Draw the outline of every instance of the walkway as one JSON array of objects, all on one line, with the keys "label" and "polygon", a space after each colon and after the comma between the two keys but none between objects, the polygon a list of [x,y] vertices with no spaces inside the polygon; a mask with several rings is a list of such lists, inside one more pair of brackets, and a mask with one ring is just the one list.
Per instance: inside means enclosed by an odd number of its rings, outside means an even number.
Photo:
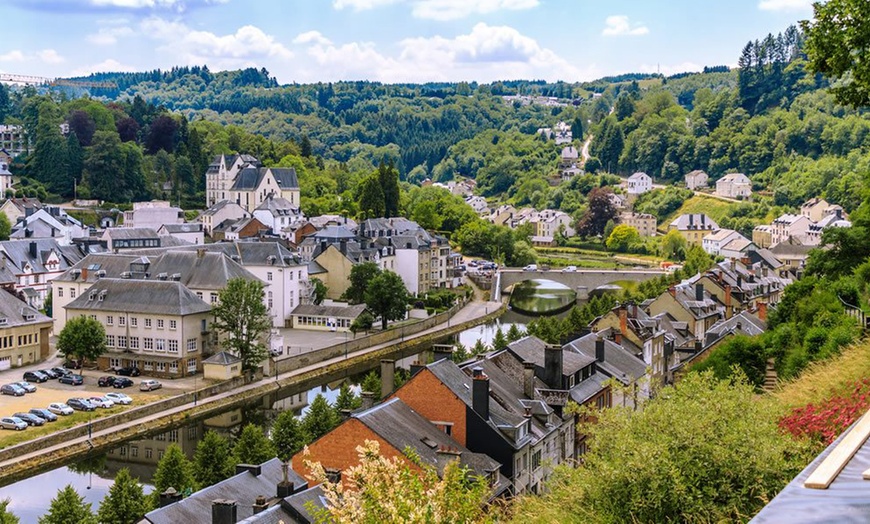
[{"label": "walkway", "polygon": [[[345,357],[333,358],[286,373],[251,383],[236,389],[131,421],[102,430],[93,432],[91,438],[82,437],[71,439],[63,443],[18,456],[0,463],[0,485],[5,485],[7,476],[23,477],[31,475],[35,468],[45,469],[49,465],[61,464],[96,447],[106,447],[160,428],[189,417],[191,410],[200,415],[223,407],[231,397],[241,396],[254,398],[308,379],[316,378],[320,371],[358,360],[367,355],[397,345],[401,341],[395,340],[351,353]],[[495,302],[471,301],[446,322],[405,338],[405,342],[453,328],[464,322],[485,320],[487,316],[498,311],[502,304]]]}]

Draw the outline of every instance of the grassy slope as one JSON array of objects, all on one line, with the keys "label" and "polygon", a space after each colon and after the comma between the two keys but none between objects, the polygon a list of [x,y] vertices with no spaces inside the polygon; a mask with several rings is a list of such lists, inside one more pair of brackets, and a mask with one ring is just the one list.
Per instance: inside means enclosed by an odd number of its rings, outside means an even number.
[{"label": "grassy slope", "polygon": [[667,225],[677,217],[683,214],[692,214],[703,213],[718,222],[726,216],[727,211],[733,204],[729,202],[706,196],[696,194],[684,202],[682,206],[676,211],[663,219],[659,225],[666,229]]}]

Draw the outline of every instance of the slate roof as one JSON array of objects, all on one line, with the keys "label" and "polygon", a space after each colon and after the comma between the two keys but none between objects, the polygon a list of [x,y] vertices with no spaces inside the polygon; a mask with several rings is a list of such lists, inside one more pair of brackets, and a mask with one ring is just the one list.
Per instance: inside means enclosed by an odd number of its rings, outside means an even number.
[{"label": "slate roof", "polygon": [[[545,364],[545,353],[547,344],[542,340],[533,336],[527,336],[509,344],[507,348],[510,352],[517,356],[519,361],[526,361],[535,363],[537,367],[543,369]],[[595,358],[582,354],[571,352],[563,352],[563,367],[562,374],[567,376],[575,373],[595,361]]]},{"label": "slate roof", "polygon": [[243,266],[250,265],[270,265],[278,267],[293,267],[303,265],[299,257],[291,252],[278,241],[262,241],[260,242],[221,242],[198,245],[188,245],[168,248],[157,248],[128,250],[127,253],[135,253],[140,256],[145,255],[149,256],[172,252],[195,252],[202,250],[211,253],[222,253]]},{"label": "slate roof", "polygon": [[317,240],[323,239],[327,240],[336,239],[355,239],[356,235],[351,230],[345,226],[341,226],[329,225],[309,236]]},{"label": "slate roof", "polygon": [[[599,362],[595,365],[599,371],[624,383],[628,384],[646,374],[646,364],[632,353],[609,339],[603,338],[605,346],[604,362]],[[599,337],[599,333],[591,333],[563,345],[565,352],[576,352],[595,359],[595,343]]]},{"label": "slate roof", "polygon": [[277,168],[271,168],[272,173],[275,178],[278,185],[282,190],[295,189],[299,189],[299,185],[295,168]]},{"label": "slate roof", "polygon": [[99,279],[85,292],[65,307],[69,310],[105,311],[169,315],[180,316],[211,312],[211,306],[198,297],[181,283],[174,281],[119,279]]},{"label": "slate roof", "polygon": [[670,227],[680,230],[715,230],[719,229],[718,224],[709,217],[703,214],[683,214],[676,218],[670,223]]},{"label": "slate roof", "polygon": [[727,319],[722,319],[713,324],[706,332],[706,336],[705,345],[709,345],[730,334],[753,336],[762,334],[766,328],[766,323],[750,313],[744,311]]},{"label": "slate roof", "polygon": [[[46,316],[8,292],[0,289],[0,319],[5,319],[5,323],[0,324],[0,328],[5,328],[19,326],[53,322],[52,318]],[[29,319],[24,317],[30,317]]]},{"label": "slate roof", "polygon": [[[261,472],[258,477],[249,471],[242,472],[211,486],[196,492],[176,503],[151,511],[145,515],[145,521],[153,524],[212,523],[212,501],[219,499],[235,500],[237,504],[237,516],[240,521],[253,515],[252,505],[258,496],[265,496],[268,500],[275,497],[277,486],[283,479],[282,463],[277,457],[261,464]],[[288,472],[288,480],[293,482],[294,486],[307,483],[304,478],[291,469]]]},{"label": "slate roof", "polygon": [[575,402],[582,404],[600,392],[605,388],[605,382],[611,378],[603,373],[595,372],[590,377],[586,378],[569,390],[569,397]]},{"label": "slate roof", "polygon": [[316,522],[314,516],[309,512],[308,508],[309,502],[316,507],[321,508],[325,507],[325,499],[323,499],[323,491],[321,485],[317,485],[308,489],[285,498],[281,505],[285,508],[289,506],[290,512],[294,517],[299,516],[307,522]]},{"label": "slate roof", "polygon": [[105,230],[104,234],[113,240],[130,239],[160,238],[155,229],[150,228],[130,227],[114,227]]},{"label": "slate roof", "polygon": [[[244,211],[243,208],[234,202],[227,200],[221,200],[213,205],[209,208],[202,212],[201,216],[204,215],[210,216],[215,214],[221,210],[225,207],[229,205],[234,205],[240,208]],[[244,213],[247,214],[247,212]]]},{"label": "slate roof", "polygon": [[[58,254],[59,262],[58,270],[64,270],[79,261],[83,256],[79,250],[72,246],[61,247],[55,238],[10,240],[0,242],[0,249],[5,255],[15,273],[22,273],[25,265],[29,263],[32,267],[34,273],[41,273],[49,271],[44,265],[53,250]],[[31,256],[30,247],[31,243],[36,243],[36,257]]]},{"label": "slate roof", "polygon": [[293,205],[287,200],[283,198],[270,195],[254,210],[262,210],[267,211],[274,216],[282,216],[297,215],[299,212],[299,208]]},{"label": "slate roof", "polygon": [[649,175],[643,172],[636,172],[627,178],[629,179],[627,180],[637,180],[650,179]]},{"label": "slate roof", "polygon": [[295,307],[291,314],[292,315],[321,316],[339,318],[355,319],[365,311],[367,305],[363,304],[344,306],[334,305],[328,306],[324,305],[302,304]]},{"label": "slate roof", "polygon": [[230,365],[240,363],[241,359],[230,353],[226,351],[222,351],[210,357],[204,360],[203,359],[203,364],[209,364]]},{"label": "slate roof", "polygon": [[260,184],[262,180],[270,171],[275,179],[279,188],[283,190],[294,189],[298,189],[299,186],[296,172],[294,168],[284,168],[244,167],[238,174],[230,191],[248,191],[255,190]]},{"label": "slate roof", "polygon": [[170,234],[192,233],[203,232],[203,223],[184,223],[182,224],[163,224],[160,229]]}]

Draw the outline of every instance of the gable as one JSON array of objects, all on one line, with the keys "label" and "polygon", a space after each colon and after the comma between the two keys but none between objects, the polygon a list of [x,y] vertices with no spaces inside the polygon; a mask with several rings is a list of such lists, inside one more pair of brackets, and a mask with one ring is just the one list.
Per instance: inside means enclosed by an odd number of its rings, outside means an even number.
[{"label": "gable", "polygon": [[466,416],[469,409],[463,401],[427,368],[423,368],[388,398],[398,398],[423,417],[437,425],[438,422],[452,422],[451,437],[464,446],[467,446],[467,425]]}]

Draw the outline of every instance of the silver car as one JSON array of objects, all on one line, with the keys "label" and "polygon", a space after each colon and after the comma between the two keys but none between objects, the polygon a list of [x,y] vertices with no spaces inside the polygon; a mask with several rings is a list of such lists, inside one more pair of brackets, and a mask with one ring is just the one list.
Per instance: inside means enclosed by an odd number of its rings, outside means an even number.
[{"label": "silver car", "polygon": [[33,393],[37,391],[37,387],[34,385],[26,381],[21,381],[14,383],[17,385],[23,389],[24,389],[26,393]]},{"label": "silver car", "polygon": [[74,412],[74,410],[66,404],[61,402],[49,404],[48,409],[51,412],[58,415],[72,415]]},{"label": "silver car", "polygon": [[4,429],[18,430],[18,431],[27,429],[28,424],[21,419],[17,417],[4,417],[0,419],[0,426]]},{"label": "silver car", "polygon": [[116,404],[125,405],[129,405],[133,403],[133,399],[126,394],[120,393],[111,392],[106,394],[105,398],[110,400]]},{"label": "silver car", "polygon": [[106,397],[102,396],[93,396],[86,399],[98,407],[103,408],[110,408],[114,406],[114,402]]}]

